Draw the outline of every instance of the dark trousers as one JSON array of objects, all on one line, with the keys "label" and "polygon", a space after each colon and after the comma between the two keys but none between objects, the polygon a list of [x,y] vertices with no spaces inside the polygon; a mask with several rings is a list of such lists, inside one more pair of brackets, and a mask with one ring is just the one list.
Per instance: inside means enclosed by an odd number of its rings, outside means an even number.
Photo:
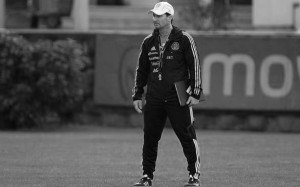
[{"label": "dark trousers", "polygon": [[149,178],[153,178],[153,174],[155,170],[155,166],[157,158],[158,144],[162,134],[166,122],[167,116],[171,123],[172,127],[180,141],[181,145],[182,145],[184,154],[187,160],[188,164],[187,170],[189,171],[189,174],[200,174],[200,153],[193,124],[193,118],[192,109],[187,106],[180,106],[178,101],[174,102],[156,101],[147,101],[144,110],[144,134],[143,157],[142,163],[144,174],[148,174]]}]

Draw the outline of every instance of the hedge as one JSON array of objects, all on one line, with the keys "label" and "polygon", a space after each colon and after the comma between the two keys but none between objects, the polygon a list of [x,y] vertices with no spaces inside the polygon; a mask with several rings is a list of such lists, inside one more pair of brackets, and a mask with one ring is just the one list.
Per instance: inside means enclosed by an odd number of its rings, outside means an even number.
[{"label": "hedge", "polygon": [[82,87],[82,82],[84,75],[83,70],[90,62],[82,45],[74,40],[70,39],[51,41],[46,39],[30,42],[20,35],[8,33],[0,34],[0,128],[22,128],[35,127],[46,122],[51,118],[55,118],[59,120],[65,120],[69,119],[77,112],[81,109],[84,98],[84,91]]}]

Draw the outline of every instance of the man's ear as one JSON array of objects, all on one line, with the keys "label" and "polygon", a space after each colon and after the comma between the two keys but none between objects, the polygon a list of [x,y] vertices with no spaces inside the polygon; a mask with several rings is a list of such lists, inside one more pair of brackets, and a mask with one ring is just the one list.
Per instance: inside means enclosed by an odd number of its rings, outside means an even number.
[{"label": "man's ear", "polygon": [[169,15],[168,18],[170,21],[170,23],[173,19],[173,16],[171,15]]}]

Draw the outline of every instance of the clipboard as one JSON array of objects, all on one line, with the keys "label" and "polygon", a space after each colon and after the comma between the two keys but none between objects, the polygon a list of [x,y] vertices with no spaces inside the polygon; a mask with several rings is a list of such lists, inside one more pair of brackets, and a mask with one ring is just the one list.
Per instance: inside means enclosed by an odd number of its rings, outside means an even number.
[{"label": "clipboard", "polygon": [[[190,95],[191,94],[189,94],[191,90],[191,86],[187,85],[186,81],[179,81],[174,83],[177,94],[179,100],[180,106],[184,106],[186,105],[186,101],[187,101]],[[202,101],[206,101],[206,99],[201,89],[200,97],[199,101],[202,102]]]}]

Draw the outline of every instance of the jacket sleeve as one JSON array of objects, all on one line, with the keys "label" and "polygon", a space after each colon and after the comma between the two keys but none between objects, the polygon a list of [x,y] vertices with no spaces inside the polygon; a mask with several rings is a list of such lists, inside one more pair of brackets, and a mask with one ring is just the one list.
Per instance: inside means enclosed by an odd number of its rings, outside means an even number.
[{"label": "jacket sleeve", "polygon": [[202,82],[201,77],[201,70],[198,52],[195,44],[194,40],[191,35],[185,32],[183,32],[185,44],[185,59],[187,63],[189,71],[191,91],[192,91],[191,96],[197,99],[200,99],[200,95],[202,90],[202,85],[201,87]]},{"label": "jacket sleeve", "polygon": [[133,97],[133,101],[138,100],[142,100],[142,96],[144,92],[144,87],[146,86],[149,72],[149,61],[146,48],[145,45],[145,40],[144,40],[141,46],[137,64],[135,76],[134,85],[132,92],[133,92],[132,99]]}]

